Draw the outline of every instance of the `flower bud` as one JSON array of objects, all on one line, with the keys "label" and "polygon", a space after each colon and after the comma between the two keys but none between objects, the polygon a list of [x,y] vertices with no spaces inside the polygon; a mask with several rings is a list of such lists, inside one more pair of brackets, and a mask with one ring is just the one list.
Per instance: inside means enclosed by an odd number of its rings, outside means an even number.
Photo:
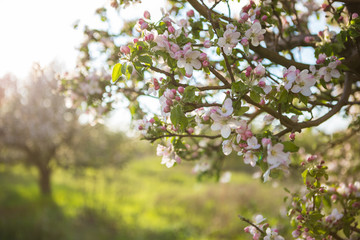
[{"label": "flower bud", "polygon": [[203,67],[208,67],[209,66],[209,62],[206,60],[205,59],[202,63]]},{"label": "flower bud", "polygon": [[165,113],[169,113],[171,111],[170,106],[166,105],[163,109],[163,110]]},{"label": "flower bud", "polygon": [[352,15],[352,19],[354,19],[358,18],[359,14],[358,16],[358,13],[353,13]]},{"label": "flower bud", "polygon": [[295,140],[295,133],[291,133],[289,136],[289,137],[291,140]]},{"label": "flower bud", "polygon": [[168,31],[173,34],[174,32],[175,34],[175,29],[171,24],[168,28]]},{"label": "flower bud", "polygon": [[194,128],[189,128],[188,127],[187,132],[190,134],[194,133]]},{"label": "flower bud", "polygon": [[207,59],[207,54],[205,53],[201,53],[199,57],[200,58],[198,59],[202,61]]},{"label": "flower bud", "polygon": [[207,115],[205,115],[202,117],[204,121],[207,121],[211,118]]},{"label": "flower bud", "polygon": [[133,38],[133,42],[136,43],[139,41],[136,37],[134,40]]},{"label": "flower bud", "polygon": [[249,43],[248,38],[244,37],[243,37],[240,42],[243,46],[247,46]]},{"label": "flower bud", "polygon": [[194,16],[194,11],[192,10],[190,10],[186,13],[189,18]]},{"label": "flower bud", "polygon": [[178,91],[180,94],[184,93],[184,89],[185,91],[184,87],[180,86],[178,87]]},{"label": "flower bud", "polygon": [[173,101],[169,99],[168,100],[167,98],[166,103],[168,106],[172,106],[173,105]]},{"label": "flower bud", "polygon": [[182,100],[181,99],[180,96],[175,96],[175,100],[178,101]]},{"label": "flower bud", "polygon": [[266,84],[265,82],[261,80],[260,82],[259,80],[258,86],[263,88],[264,86],[265,88]]},{"label": "flower bud", "polygon": [[148,23],[144,22],[140,25],[141,30],[147,29],[148,27]]},{"label": "flower bud", "polygon": [[148,121],[152,124],[156,123],[155,122],[155,119],[153,118],[152,118]]},{"label": "flower bud", "polygon": [[144,15],[143,13],[144,17],[144,18],[149,19],[151,18],[150,12],[148,11],[144,11]]},{"label": "flower bud", "polygon": [[211,47],[211,43],[210,40],[205,40],[203,44],[205,48],[210,48]]},{"label": "flower bud", "polygon": [[171,91],[175,96],[177,92],[176,89],[171,89]]},{"label": "flower bud", "polygon": [[261,18],[262,21],[266,21],[268,17],[267,15],[263,15]]},{"label": "flower bud", "polygon": [[130,48],[127,46],[121,46],[120,49],[121,52],[125,54],[130,54]]}]

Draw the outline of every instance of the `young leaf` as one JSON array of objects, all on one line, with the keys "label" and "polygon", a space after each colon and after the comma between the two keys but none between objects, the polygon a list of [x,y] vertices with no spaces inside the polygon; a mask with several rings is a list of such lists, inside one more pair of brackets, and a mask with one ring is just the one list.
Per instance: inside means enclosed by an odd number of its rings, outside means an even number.
[{"label": "young leaf", "polygon": [[121,70],[122,65],[119,63],[118,63],[113,67],[112,76],[112,83],[115,83],[121,76],[122,75]]}]

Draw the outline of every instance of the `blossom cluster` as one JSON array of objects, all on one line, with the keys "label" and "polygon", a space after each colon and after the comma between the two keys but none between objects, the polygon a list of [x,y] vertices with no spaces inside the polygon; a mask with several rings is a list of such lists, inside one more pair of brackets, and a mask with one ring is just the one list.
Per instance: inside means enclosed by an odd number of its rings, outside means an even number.
[{"label": "blossom cluster", "polygon": [[244,231],[251,234],[254,240],[259,240],[263,235],[262,239],[267,240],[284,240],[284,238],[280,235],[279,234],[277,229],[275,228],[270,228],[268,223],[262,223],[267,219],[260,215],[255,216],[255,217],[253,225],[248,226],[244,228]]}]

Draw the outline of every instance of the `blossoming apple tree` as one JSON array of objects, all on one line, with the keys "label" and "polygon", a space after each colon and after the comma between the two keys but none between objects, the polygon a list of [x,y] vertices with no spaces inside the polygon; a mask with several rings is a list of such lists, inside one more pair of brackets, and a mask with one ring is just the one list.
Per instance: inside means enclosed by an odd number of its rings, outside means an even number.
[{"label": "blossoming apple tree", "polygon": [[[359,132],[360,76],[360,19],[358,15],[360,3],[354,0],[330,1],[320,4],[316,1],[296,1],[268,0],[255,2],[190,0],[186,1],[171,1],[160,19],[153,19],[149,11],[145,11],[142,18],[125,23],[120,34],[105,30],[85,28],[86,40],[80,48],[81,56],[78,69],[75,75],[65,75],[62,81],[74,104],[85,105],[95,113],[107,113],[117,102],[120,95],[127,98],[134,123],[144,139],[158,143],[157,155],[162,157],[161,163],[169,168],[184,161],[194,161],[200,159],[195,168],[201,174],[214,174],[218,176],[225,156],[235,152],[246,164],[261,169],[263,181],[268,181],[294,164],[290,158],[300,150],[293,140],[305,129],[315,127],[326,122],[336,114],[341,113],[350,121],[348,137],[355,136]],[[288,213],[294,226],[293,237],[299,239],[341,239],[358,237],[360,232],[357,221],[360,205],[360,183],[355,181],[349,182],[330,181],[323,155],[309,155],[299,164],[306,189],[301,193],[290,193]],[[284,239],[279,231],[269,226],[260,214],[254,221],[239,216],[250,225],[244,229],[256,239]],[[107,60],[105,70],[97,74],[91,66],[93,59],[91,49],[95,47]],[[113,0],[110,5],[121,12],[124,7],[138,2]],[[159,111],[153,111],[143,102],[154,97],[159,105]],[[96,11],[104,22],[109,22],[106,7]],[[209,163],[201,159],[215,155],[217,160]],[[125,36],[128,42],[120,45],[114,43],[123,41]],[[243,3],[241,8],[236,7],[236,2]]]}]

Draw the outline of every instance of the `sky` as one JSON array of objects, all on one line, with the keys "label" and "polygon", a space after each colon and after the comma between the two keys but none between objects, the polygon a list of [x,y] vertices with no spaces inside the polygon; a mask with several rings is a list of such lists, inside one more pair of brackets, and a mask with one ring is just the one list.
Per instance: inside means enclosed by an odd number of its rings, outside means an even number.
[{"label": "sky", "polygon": [[[83,36],[81,30],[75,30],[72,26],[79,19],[81,24],[86,24],[97,27],[102,25],[95,14],[96,9],[110,3],[106,0],[63,0],[59,1],[45,0],[0,0],[0,30],[1,34],[0,47],[0,76],[10,72],[21,78],[26,77],[30,70],[33,62],[37,62],[43,65],[45,65],[56,59],[68,69],[74,68],[78,53],[76,48],[81,43]],[[143,4],[137,6],[136,11],[130,8],[120,13],[121,17],[128,18],[141,15],[145,9],[149,9],[154,15],[160,15],[160,8],[162,0],[151,1],[145,0]],[[113,27],[117,27],[116,22]],[[154,4],[155,1],[160,4]]]},{"label": "sky", "polygon": [[[33,62],[37,62],[44,66],[54,60],[56,60],[62,64],[64,68],[70,70],[75,67],[78,54],[77,48],[83,39],[81,28],[84,24],[90,25],[92,27],[101,27],[101,23],[95,15],[95,9],[109,4],[109,0],[64,0],[60,1],[42,0],[0,0],[0,30],[1,34],[0,47],[0,76],[10,72],[20,78],[25,78],[30,71]],[[164,6],[164,0],[143,0],[143,4],[137,4],[136,7],[131,7],[121,11],[119,17],[115,11],[109,13],[111,17],[118,20],[113,21],[112,28],[121,27],[121,18],[137,18],[141,16],[145,10],[150,10],[153,19],[159,19],[161,15],[160,8]],[[112,121],[112,126],[127,125],[129,120],[119,123],[116,121]],[[73,29],[73,24],[78,21],[80,22],[80,30]],[[339,119],[332,119],[335,124],[339,124]],[[123,115],[124,111],[114,115]],[[242,9],[238,7],[235,9]]]}]

